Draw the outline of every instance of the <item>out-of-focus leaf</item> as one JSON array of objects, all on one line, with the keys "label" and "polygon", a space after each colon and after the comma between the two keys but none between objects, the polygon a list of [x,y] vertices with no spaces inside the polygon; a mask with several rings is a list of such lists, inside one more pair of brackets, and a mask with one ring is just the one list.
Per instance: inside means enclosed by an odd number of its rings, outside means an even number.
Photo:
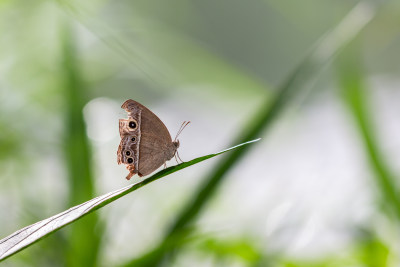
[{"label": "out-of-focus leaf", "polygon": [[394,214],[400,220],[400,203],[399,190],[396,184],[396,176],[389,167],[384,157],[374,130],[374,123],[371,119],[372,112],[369,103],[368,91],[365,87],[359,54],[360,47],[355,43],[341,58],[340,64],[338,70],[338,74],[341,85],[344,98],[354,119],[359,132],[365,147],[365,152],[371,167],[375,174],[374,176],[379,190],[383,206],[389,214]]},{"label": "out-of-focus leaf", "polygon": [[367,267],[373,267],[380,266],[378,267],[390,266],[389,262],[390,254],[390,250],[388,246],[375,234],[370,230],[366,229],[359,233],[360,237],[358,241],[356,249],[356,253],[359,259],[360,263]]},{"label": "out-of-focus leaf", "polygon": [[386,244],[381,240],[369,229],[356,229],[357,236],[356,241],[352,245],[348,246],[346,250],[338,254],[328,254],[321,257],[316,257],[311,259],[285,258],[285,256],[279,259],[277,266],[294,267],[315,267],[338,266],[353,266],[376,267],[392,266],[389,264],[390,254],[390,250]]},{"label": "out-of-focus leaf", "polygon": [[63,212],[19,230],[0,241],[0,261],[1,261],[36,242],[50,234],[71,223],[96,210],[149,183],[180,170],[229,151],[237,148],[261,140],[257,139],[255,140],[249,141],[227,149],[217,153],[206,155],[178,165],[167,168],[142,181],[108,193],[90,200],[82,204],[73,207]]},{"label": "out-of-focus leaf", "polygon": [[200,248],[207,253],[212,253],[221,258],[228,257],[226,258],[232,257],[236,257],[241,259],[245,262],[254,264],[258,262],[262,259],[262,254],[252,243],[247,240],[220,240],[213,238],[208,238],[199,244]]},{"label": "out-of-focus leaf", "polygon": [[[87,87],[81,70],[77,44],[74,31],[72,27],[69,23],[65,23],[63,30],[62,41],[62,81],[61,85],[65,96],[66,111],[65,126],[65,140],[63,150],[65,154],[65,163],[68,175],[69,189],[69,203],[68,207],[72,206],[94,197],[94,178],[91,157],[91,151],[82,112],[84,106],[87,101]],[[63,250],[66,266],[92,266],[97,265],[97,260],[99,252],[100,240],[103,230],[102,224],[97,218],[97,213],[85,219],[85,223],[74,224],[69,235],[69,242]]]}]

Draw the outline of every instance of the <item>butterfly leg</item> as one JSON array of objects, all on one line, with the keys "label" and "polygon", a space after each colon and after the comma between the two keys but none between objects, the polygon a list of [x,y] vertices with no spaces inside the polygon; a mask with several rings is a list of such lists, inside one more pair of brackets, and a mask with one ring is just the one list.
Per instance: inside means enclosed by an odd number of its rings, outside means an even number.
[{"label": "butterfly leg", "polygon": [[174,157],[176,161],[177,164],[179,164],[176,153],[175,153]]},{"label": "butterfly leg", "polygon": [[[180,163],[184,163],[184,161],[180,158],[178,150],[177,150],[175,154],[175,159],[177,158],[182,162]],[[178,161],[177,160],[177,162],[178,162]]]},{"label": "butterfly leg", "polygon": [[166,161],[164,164],[164,169],[168,168],[167,167]]},{"label": "butterfly leg", "polygon": [[126,167],[128,168],[127,169],[131,172],[127,175],[126,179],[129,180],[133,177],[131,176],[133,176],[137,173],[134,171],[134,166],[130,165]]}]

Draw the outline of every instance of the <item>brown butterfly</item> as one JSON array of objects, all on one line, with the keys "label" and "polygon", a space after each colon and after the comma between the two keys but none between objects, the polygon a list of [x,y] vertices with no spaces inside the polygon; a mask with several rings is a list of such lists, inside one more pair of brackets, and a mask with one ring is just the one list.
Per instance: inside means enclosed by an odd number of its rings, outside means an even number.
[{"label": "brown butterfly", "polygon": [[133,100],[129,99],[123,103],[122,107],[128,114],[128,119],[119,119],[119,129],[121,140],[120,144],[118,148],[117,157],[118,164],[124,163],[130,172],[126,178],[128,181],[133,175],[137,174],[141,177],[151,173],[173,157],[179,156],[177,150],[180,144],[177,138],[182,131],[190,122],[184,122],[173,141],[168,130],[161,120],[152,112],[148,108]]}]

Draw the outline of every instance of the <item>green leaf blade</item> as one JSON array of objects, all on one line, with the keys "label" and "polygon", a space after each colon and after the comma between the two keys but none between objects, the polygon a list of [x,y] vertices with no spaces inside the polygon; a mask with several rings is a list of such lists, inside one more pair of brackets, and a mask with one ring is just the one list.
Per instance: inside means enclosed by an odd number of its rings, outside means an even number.
[{"label": "green leaf blade", "polygon": [[143,186],[168,175],[198,163],[246,145],[259,141],[261,139],[256,139],[238,145],[216,153],[196,158],[188,162],[184,162],[178,165],[170,167],[160,171],[153,175],[141,181],[102,195],[92,199],[53,216],[23,228],[8,236],[0,240],[0,262],[7,258],[62,228],[92,212],[105,206],[129,193],[133,192]]}]

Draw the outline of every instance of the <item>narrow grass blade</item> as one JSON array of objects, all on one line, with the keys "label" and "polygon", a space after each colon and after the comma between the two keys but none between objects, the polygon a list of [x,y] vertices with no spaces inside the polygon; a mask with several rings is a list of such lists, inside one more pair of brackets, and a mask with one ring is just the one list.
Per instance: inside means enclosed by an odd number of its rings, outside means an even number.
[{"label": "narrow grass blade", "polygon": [[217,153],[206,155],[178,165],[167,168],[142,181],[125,187],[108,193],[90,200],[51,217],[21,229],[1,240],[0,241],[0,261],[1,261],[36,242],[50,234],[94,211],[122,197],[127,194],[136,190],[143,186],[170,174],[219,155],[251,143],[259,141],[261,139],[255,139],[230,148]]},{"label": "narrow grass blade", "polygon": [[372,110],[369,106],[369,98],[365,83],[363,76],[363,72],[361,68],[360,45],[354,43],[341,58],[338,65],[338,74],[344,99],[348,106],[357,128],[364,144],[365,152],[370,164],[371,168],[375,174],[374,176],[377,186],[378,190],[379,188],[382,205],[390,215],[395,215],[400,221],[400,200],[399,191],[396,182],[396,176],[390,168],[388,163],[385,160],[377,138],[375,134],[375,130],[374,123],[371,119]]},{"label": "narrow grass blade", "polygon": [[[62,73],[63,81],[62,85],[66,107],[65,127],[65,140],[63,150],[66,153],[64,159],[68,176],[69,194],[67,207],[72,206],[94,197],[94,187],[93,183],[94,179],[90,145],[86,133],[86,129],[82,112],[84,106],[87,101],[86,93],[87,89],[80,66],[78,51],[73,27],[67,22],[65,22],[62,29]],[[62,251],[66,266],[93,266],[97,265],[97,261],[103,228],[96,215],[87,218],[86,223],[75,224],[70,231],[68,244],[61,242],[66,247]]]}]

